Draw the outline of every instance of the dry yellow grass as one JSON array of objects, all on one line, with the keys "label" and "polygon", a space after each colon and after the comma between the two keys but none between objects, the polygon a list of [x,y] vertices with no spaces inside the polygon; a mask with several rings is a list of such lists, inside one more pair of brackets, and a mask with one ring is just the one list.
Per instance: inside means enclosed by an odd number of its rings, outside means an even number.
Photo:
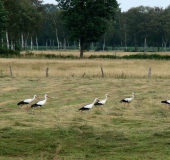
[{"label": "dry yellow grass", "polygon": [[68,77],[73,76],[78,77],[82,77],[85,72],[85,77],[101,77],[101,71],[100,67],[101,65],[104,71],[105,77],[116,78],[130,78],[128,77],[136,78],[140,78],[147,77],[148,73],[148,68],[151,67],[152,69],[152,77],[159,78],[169,78],[170,76],[170,61],[148,60],[103,60],[99,59],[93,60],[85,60],[87,59],[79,60],[47,60],[39,59],[41,60],[23,59],[0,59],[0,76],[2,77],[6,76],[10,76],[10,69],[9,67],[11,66],[14,78],[15,77],[33,77],[38,78],[45,77],[46,75],[46,68],[49,68],[49,76],[52,77]]}]

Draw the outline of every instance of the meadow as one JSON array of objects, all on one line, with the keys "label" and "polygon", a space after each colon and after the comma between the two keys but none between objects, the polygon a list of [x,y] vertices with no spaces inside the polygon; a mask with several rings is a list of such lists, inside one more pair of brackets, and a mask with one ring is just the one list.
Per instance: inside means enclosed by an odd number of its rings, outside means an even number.
[{"label": "meadow", "polygon": [[[107,160],[147,160],[151,159],[156,160],[168,160],[170,156],[170,111],[169,107],[162,104],[160,102],[169,98],[170,61],[161,60],[107,60],[97,59],[93,60],[85,59],[78,60],[26,59],[10,59],[0,58],[0,85],[1,89],[0,100],[0,135],[1,139],[0,146],[0,160],[74,160],[78,159],[85,160]],[[31,108],[27,112],[25,105],[21,110],[17,104],[18,102],[27,98],[32,98],[35,93],[42,101],[46,92],[50,97],[41,109],[36,109],[34,115]],[[93,102],[95,98],[104,99],[107,92],[110,96],[102,111],[94,107],[89,111],[81,113],[77,110],[82,106]],[[124,106],[119,100],[131,96],[132,92],[135,92],[135,97],[129,107]],[[148,78],[148,68],[152,67],[152,73],[150,78]],[[46,68],[49,68],[49,76],[46,78]],[[101,65],[104,72],[104,77],[102,77],[101,70]],[[12,77],[10,74],[10,66],[12,69]]]}]

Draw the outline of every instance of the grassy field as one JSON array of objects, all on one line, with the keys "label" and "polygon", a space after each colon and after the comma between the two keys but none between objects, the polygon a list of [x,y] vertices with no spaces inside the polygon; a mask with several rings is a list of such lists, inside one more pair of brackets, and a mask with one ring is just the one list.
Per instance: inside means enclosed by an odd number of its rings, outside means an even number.
[{"label": "grassy field", "polygon": [[[168,160],[170,156],[170,109],[160,103],[163,100],[169,99],[169,80],[170,76],[169,61],[141,60],[35,60],[13,59],[0,59],[1,76],[0,113],[0,119],[1,123],[0,130],[0,135],[1,139],[0,146],[0,160],[74,160],[78,159],[85,160],[85,159],[92,160],[140,160]],[[40,100],[44,98],[46,92],[50,97],[40,111],[39,109],[35,110],[35,115],[30,108],[27,113],[26,106],[21,109],[16,105],[19,101],[28,98],[32,98],[36,93]],[[111,96],[101,111],[94,107],[90,111],[81,113],[77,111],[79,108],[88,103],[92,103],[95,98],[104,99],[106,92]],[[135,92],[135,97],[129,108],[118,102],[123,98],[131,96],[132,92]],[[152,67],[152,74],[151,78],[147,78],[148,67]],[[102,65],[106,77],[102,78],[100,67]],[[45,71],[48,66],[49,70],[49,77],[45,77]],[[12,68],[13,76],[11,77],[9,71],[10,65]],[[81,76],[85,73],[84,77]]]}]

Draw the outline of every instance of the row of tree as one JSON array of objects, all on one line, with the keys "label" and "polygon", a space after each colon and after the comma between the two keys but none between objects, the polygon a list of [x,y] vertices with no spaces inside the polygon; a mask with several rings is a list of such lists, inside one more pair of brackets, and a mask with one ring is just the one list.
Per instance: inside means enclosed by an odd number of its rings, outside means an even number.
[{"label": "row of tree", "polygon": [[55,49],[65,49],[70,48],[73,46],[77,46],[81,48],[80,56],[83,57],[83,50],[96,46],[104,51],[109,46],[116,47],[114,46],[119,46],[128,51],[128,47],[133,47],[133,51],[137,51],[140,46],[145,50],[147,46],[157,47],[158,52],[163,45],[165,52],[170,44],[170,6],[164,9],[160,7],[155,7],[141,6],[129,9],[127,12],[121,12],[116,0],[85,0],[81,1],[73,0],[68,1],[62,0],[56,0],[59,5],[47,4],[42,4],[42,0],[0,0],[0,48],[15,49],[27,49],[29,45],[33,49],[39,49],[41,45],[52,49],[55,45]]},{"label": "row of tree", "polygon": [[170,45],[170,6],[169,6],[165,9],[164,9],[160,7],[153,7],[155,8],[150,7],[138,6],[140,7],[132,8],[126,12],[120,13],[122,12],[118,12],[116,16],[116,22],[114,26],[115,28],[115,32],[113,36],[114,37],[113,39],[114,43],[120,44],[122,47],[123,45],[126,50],[128,45],[129,46],[134,46],[134,51],[138,51],[138,46],[143,46],[145,50],[146,46],[150,46],[157,47],[158,52],[163,45],[165,52],[166,50],[167,45]]},{"label": "row of tree", "polygon": [[30,40],[31,38],[31,43],[33,42],[32,40],[33,38],[38,37],[43,20],[43,9],[42,2],[37,0],[0,0],[1,7],[0,10],[2,9],[4,14],[4,16],[0,16],[3,21],[4,21],[3,26],[3,28],[0,28],[1,36],[1,47],[6,46],[7,49],[13,49],[26,48],[28,44],[28,40]]}]

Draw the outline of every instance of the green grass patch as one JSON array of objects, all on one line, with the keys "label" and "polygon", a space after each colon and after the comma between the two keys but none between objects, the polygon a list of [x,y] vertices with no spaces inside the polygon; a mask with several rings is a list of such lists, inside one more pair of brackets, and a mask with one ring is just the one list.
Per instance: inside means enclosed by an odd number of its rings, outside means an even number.
[{"label": "green grass patch", "polygon": [[119,132],[115,130],[110,131],[106,129],[102,131],[103,130],[97,130],[90,126],[86,125],[77,126],[63,127],[59,126],[55,128],[47,129],[36,129],[18,130],[12,127],[8,127],[0,129],[0,133],[1,141],[0,145],[1,151],[1,156],[8,157],[30,157],[39,158],[43,156],[44,159],[53,159],[56,155],[56,150],[60,145],[60,149],[58,152],[58,156],[62,159],[71,159],[69,158],[77,159],[81,158],[86,159],[99,159],[97,158],[103,159],[107,157],[107,159],[118,158],[124,159],[127,158],[133,159],[135,157],[139,159],[146,158],[149,154],[153,159],[161,158],[161,153],[163,158],[168,157],[170,153],[169,149],[170,145],[169,141],[170,135],[170,130],[164,131],[155,131],[152,135],[148,130],[140,132],[130,131],[131,133],[134,132],[133,136],[124,132]]}]

